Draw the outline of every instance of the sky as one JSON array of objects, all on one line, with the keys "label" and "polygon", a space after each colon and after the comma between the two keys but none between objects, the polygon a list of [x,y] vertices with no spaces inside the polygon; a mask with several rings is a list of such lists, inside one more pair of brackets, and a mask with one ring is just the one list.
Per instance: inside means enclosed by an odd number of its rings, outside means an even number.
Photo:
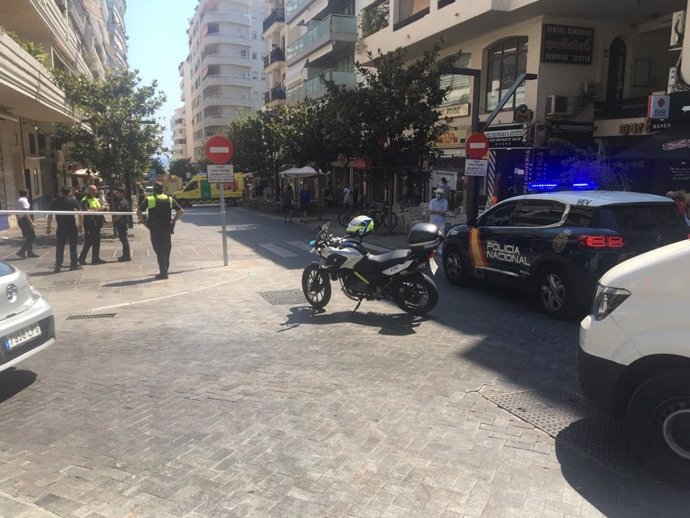
[{"label": "sky", "polygon": [[178,65],[187,58],[188,50],[187,36],[188,20],[193,16],[198,0],[129,0],[125,14],[125,26],[128,39],[128,61],[130,70],[138,70],[142,86],[150,84],[154,79],[158,81],[158,89],[165,93],[167,100],[157,114],[156,119],[164,128],[164,146],[172,148],[170,120],[176,108],[183,106],[180,100],[181,91]]}]

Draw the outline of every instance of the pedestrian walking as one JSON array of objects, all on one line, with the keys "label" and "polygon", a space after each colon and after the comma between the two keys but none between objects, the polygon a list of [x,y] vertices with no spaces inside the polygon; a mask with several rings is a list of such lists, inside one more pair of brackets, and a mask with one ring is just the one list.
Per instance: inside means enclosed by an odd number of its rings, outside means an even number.
[{"label": "pedestrian walking", "polygon": [[[78,259],[78,264],[85,265],[87,256],[90,250],[92,250],[92,256],[91,264],[96,265],[106,263],[100,257],[101,230],[104,220],[103,216],[98,214],[84,216],[83,220],[84,232],[84,243]],[[81,202],[82,210],[90,212],[102,212],[105,210],[101,205],[98,199],[98,188],[94,185],[89,185],[87,189],[86,195]]]},{"label": "pedestrian walking", "polygon": [[294,198],[293,194],[293,190],[290,184],[286,183],[283,190],[281,194],[281,202],[282,208],[284,215],[284,223],[292,223],[293,200]]},{"label": "pedestrian walking", "polygon": [[[113,223],[118,237],[122,245],[122,252],[121,256],[117,258],[118,262],[126,262],[131,261],[131,257],[130,246],[128,240],[129,220],[130,216],[120,215],[112,215]],[[131,208],[130,203],[125,195],[126,191],[123,186],[114,186],[113,193],[115,199],[114,212],[130,212]]]},{"label": "pedestrian walking", "polygon": [[443,194],[443,198],[450,202],[451,190],[451,188],[447,181],[446,177],[442,177],[440,181],[440,183],[438,187],[442,190]]},{"label": "pedestrian walking", "polygon": [[[155,181],[153,194],[147,196],[140,204],[137,211],[138,220],[145,223],[150,232],[151,243],[156,254],[160,272],[154,277],[158,279],[168,279],[168,275],[171,247],[171,233],[176,222],[185,212],[173,198],[164,193],[164,185]],[[176,212],[174,219],[172,217],[172,208],[175,208]],[[143,214],[147,210],[148,214],[145,222]]]},{"label": "pedestrian walking", "polygon": [[299,196],[300,197],[301,217],[300,222],[304,222],[306,219],[309,207],[310,201],[310,192],[306,185],[302,183]]},{"label": "pedestrian walking", "polygon": [[[55,218],[57,223],[56,238],[56,257],[54,273],[59,273],[63,264],[65,243],[69,243],[70,261],[70,270],[77,270],[82,268],[78,265],[77,245],[78,233],[82,231],[83,225],[83,217],[78,214],[78,227],[75,221],[75,216],[67,215],[56,215]],[[72,186],[63,186],[61,189],[62,196],[55,199],[50,206],[50,210],[61,211],[81,211],[81,204],[74,198]],[[49,213],[47,223],[46,234],[50,235],[52,225],[53,215]]]},{"label": "pedestrian walking", "polygon": [[[435,194],[435,198],[431,200],[429,206],[430,218],[429,222],[438,226],[441,231],[441,235],[445,237],[446,215],[448,208],[448,200],[443,197],[444,192],[442,188],[438,188],[434,192]],[[438,252],[441,253],[442,249],[442,243],[438,248]]]},{"label": "pedestrian walking", "polygon": [[[38,257],[38,255],[33,252],[33,246],[36,236],[34,228],[35,226],[32,215],[28,213],[17,214],[18,224],[22,233],[22,237],[24,241],[17,255],[22,258],[31,257]],[[18,189],[19,197],[16,202],[16,209],[22,211],[29,211],[31,207],[28,197],[28,191],[24,189]]]},{"label": "pedestrian walking", "polygon": [[353,195],[349,185],[346,185],[343,191],[343,204],[347,207],[348,207],[352,206],[353,202]]}]

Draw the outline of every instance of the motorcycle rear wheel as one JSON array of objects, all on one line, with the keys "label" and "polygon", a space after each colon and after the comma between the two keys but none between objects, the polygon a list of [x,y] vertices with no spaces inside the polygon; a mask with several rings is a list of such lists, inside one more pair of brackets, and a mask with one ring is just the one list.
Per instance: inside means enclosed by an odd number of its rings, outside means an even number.
[{"label": "motorcycle rear wheel", "polygon": [[427,276],[421,273],[408,277],[401,278],[394,286],[392,293],[393,299],[400,309],[414,316],[420,316],[426,314],[434,308],[438,300],[438,292],[435,283]]},{"label": "motorcycle rear wheel", "polygon": [[327,305],[331,297],[331,288],[330,281],[326,273],[319,269],[318,264],[310,264],[304,269],[302,277],[302,287],[304,296],[311,306],[316,309],[321,309]]}]

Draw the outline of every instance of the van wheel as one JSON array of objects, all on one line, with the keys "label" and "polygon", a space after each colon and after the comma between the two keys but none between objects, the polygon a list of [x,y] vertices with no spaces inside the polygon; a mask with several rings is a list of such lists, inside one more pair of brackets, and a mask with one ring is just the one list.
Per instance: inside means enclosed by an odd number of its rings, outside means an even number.
[{"label": "van wheel", "polygon": [[447,280],[452,284],[456,285],[465,286],[470,283],[469,271],[460,251],[453,247],[443,251],[442,257],[445,275]]},{"label": "van wheel", "polygon": [[555,265],[547,266],[540,270],[537,276],[537,286],[539,301],[542,309],[549,317],[560,319],[566,319],[571,316],[573,303],[570,281],[565,271],[562,267]]},{"label": "van wheel", "polygon": [[647,465],[655,471],[662,479],[685,488],[690,488],[690,371],[683,370],[661,373],[648,379],[634,393],[628,405],[626,422],[632,444]]}]

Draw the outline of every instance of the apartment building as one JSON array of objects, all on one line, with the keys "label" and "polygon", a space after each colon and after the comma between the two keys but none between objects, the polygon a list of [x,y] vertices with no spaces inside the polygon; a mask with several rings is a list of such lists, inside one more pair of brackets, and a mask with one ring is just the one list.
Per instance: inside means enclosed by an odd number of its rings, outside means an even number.
[{"label": "apartment building", "polygon": [[264,95],[264,106],[269,110],[286,103],[286,94],[285,81],[287,70],[285,56],[287,36],[287,26],[285,22],[285,12],[283,0],[269,0],[269,7],[270,13],[263,21],[263,36],[267,50],[263,60],[264,71],[267,81],[267,90]]},{"label": "apartment building", "polygon": [[[668,130],[682,127],[682,107],[690,104],[675,65],[679,62],[688,0],[657,0],[653,2],[536,0],[356,0],[362,28],[358,59],[366,63],[366,50],[387,52],[398,47],[406,48],[411,59],[440,41],[443,57],[461,53],[455,67],[474,69],[478,79],[458,74],[448,75],[444,81],[453,88],[441,112],[452,117],[452,129],[438,144],[445,149],[445,159],[435,167],[458,175],[457,190],[463,190],[464,146],[474,112],[481,121],[485,121],[511,87],[524,73],[535,74],[537,79],[522,81],[485,132],[490,143],[488,175],[484,180],[484,192],[492,199],[539,188],[560,188],[559,169],[563,157],[557,142],[567,141],[578,146],[602,149],[610,158],[632,149],[628,156],[637,161],[626,164],[633,190],[662,193],[672,188],[690,188],[690,170],[684,165],[690,152],[655,157],[633,150],[654,133],[659,140],[676,138]],[[650,112],[651,98],[665,109]],[[479,91],[477,106],[472,105],[474,83]],[[596,188],[583,177],[580,186]]]},{"label": "apartment building", "polygon": [[177,159],[190,158],[188,150],[187,141],[186,111],[184,106],[176,109],[170,121],[170,128],[172,135],[173,146],[172,151],[172,156],[173,160]]},{"label": "apartment building", "polygon": [[262,24],[266,11],[265,3],[255,0],[201,0],[198,5],[188,27],[189,55],[185,62],[188,67],[188,77],[184,65],[180,66],[181,82],[185,107],[186,126],[191,129],[191,140],[186,141],[192,158],[197,160],[203,157],[205,141],[211,136],[224,133],[229,123],[237,118],[257,110],[262,106],[265,81],[263,70],[263,58],[266,52],[262,36]]},{"label": "apartment building", "polygon": [[[51,70],[55,68],[74,74],[83,74],[103,78],[111,71],[126,67],[126,47],[123,36],[117,48],[112,47],[111,38],[120,38],[113,33],[125,34],[121,16],[125,8],[125,1],[113,1],[113,10],[109,12],[106,0],[18,0],[0,3],[0,209],[13,208],[19,188],[27,188],[35,208],[42,208],[55,196],[60,186],[68,182],[63,154],[57,150],[51,137],[56,123],[73,122],[73,116],[65,103],[64,93],[53,83]],[[108,26],[108,22],[116,10],[117,22]],[[0,228],[8,226],[8,218],[0,218]]]}]

